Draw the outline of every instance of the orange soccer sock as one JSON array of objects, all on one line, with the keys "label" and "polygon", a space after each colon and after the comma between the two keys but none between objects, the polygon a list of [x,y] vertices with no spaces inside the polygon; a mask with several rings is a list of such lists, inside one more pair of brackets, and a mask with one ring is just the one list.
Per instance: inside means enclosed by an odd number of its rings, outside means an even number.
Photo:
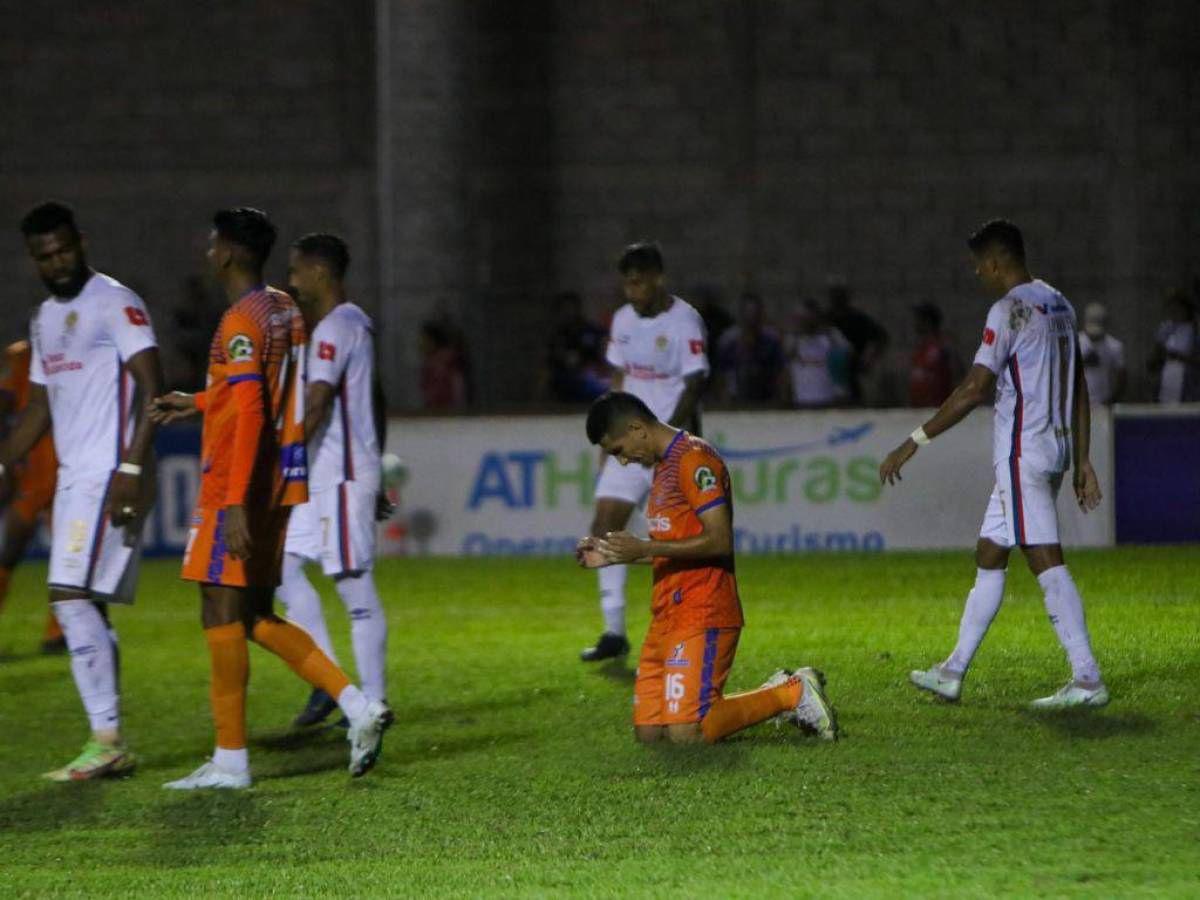
[{"label": "orange soccer sock", "polygon": [[766,688],[718,699],[712,706],[701,723],[702,733],[707,742],[714,743],[743,729],[759,723],[796,706],[802,697],[803,687],[798,680],[791,680],[777,687]]},{"label": "orange soccer sock", "polygon": [[42,640],[46,643],[58,641],[63,638],[63,632],[57,618],[52,611],[48,613],[45,625]]},{"label": "orange soccer sock", "polygon": [[210,697],[216,732],[216,747],[224,749],[242,749],[246,747],[246,725],[245,716],[246,696],[249,673],[249,658],[244,625],[240,622],[205,629],[205,636],[209,646],[211,662],[211,678]]},{"label": "orange soccer sock", "polygon": [[345,674],[315,643],[306,631],[289,622],[274,618],[261,618],[254,623],[252,634],[253,639],[266,649],[280,657],[301,678],[313,686],[322,689],[336,701],[351,682]]}]

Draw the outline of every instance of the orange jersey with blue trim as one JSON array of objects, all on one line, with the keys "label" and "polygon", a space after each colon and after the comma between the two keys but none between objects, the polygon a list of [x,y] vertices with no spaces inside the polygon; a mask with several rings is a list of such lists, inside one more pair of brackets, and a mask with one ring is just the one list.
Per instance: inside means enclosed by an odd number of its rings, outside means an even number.
[{"label": "orange jersey with blue trim", "polygon": [[[703,532],[700,513],[726,503],[733,512],[730,477],[722,459],[713,446],[681,430],[672,441],[663,459],[655,468],[647,510],[651,540],[678,540],[696,536]],[[714,628],[740,628],[744,624],[732,556],[724,562],[668,559],[661,557],[654,558],[652,612],[655,619],[668,621],[673,632]]]},{"label": "orange jersey with blue trim", "polygon": [[[203,403],[202,470],[198,507],[215,510],[239,501],[231,495],[231,486],[242,467],[252,467],[244,504],[264,507],[293,506],[307,501],[307,470],[304,428],[304,376],[306,356],[306,332],[301,314],[291,296],[270,286],[249,291],[224,313],[211,346],[206,389]],[[264,421],[254,460],[236,459],[236,436],[239,411],[234,395],[234,386],[248,382],[261,385]]]}]

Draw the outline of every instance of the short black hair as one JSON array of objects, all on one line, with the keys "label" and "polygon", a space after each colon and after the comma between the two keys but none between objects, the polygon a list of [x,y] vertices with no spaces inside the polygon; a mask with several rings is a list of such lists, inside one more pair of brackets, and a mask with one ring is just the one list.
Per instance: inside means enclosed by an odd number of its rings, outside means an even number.
[{"label": "short black hair", "polygon": [[251,253],[258,265],[262,266],[270,256],[277,236],[276,229],[265,211],[250,207],[236,207],[218,210],[213,216],[213,226],[220,237]]},{"label": "short black hair", "polygon": [[655,273],[661,273],[665,270],[661,248],[656,242],[648,241],[632,243],[624,249],[618,261],[618,271],[623,275],[631,271]]},{"label": "short black hair", "polygon": [[647,423],[658,422],[657,417],[641,399],[627,392],[615,391],[606,393],[594,400],[588,411],[586,423],[586,433],[591,444],[598,445],[605,436],[610,435],[622,424],[631,419],[638,419]]},{"label": "short black hair", "polygon": [[979,254],[993,246],[998,246],[1003,248],[1019,261],[1025,262],[1025,246],[1021,231],[1015,224],[1003,219],[995,219],[987,222],[971,235],[967,242],[969,248],[974,254]]},{"label": "short black hair", "polygon": [[67,227],[77,238],[80,234],[77,226],[73,209],[64,203],[58,201],[50,200],[42,203],[28,211],[20,220],[20,229],[25,238],[49,233],[61,227]]},{"label": "short black hair", "polygon": [[350,254],[345,241],[338,236],[330,233],[309,233],[296,240],[291,246],[305,257],[319,260],[327,264],[335,277],[340,280],[344,277],[350,262]]}]

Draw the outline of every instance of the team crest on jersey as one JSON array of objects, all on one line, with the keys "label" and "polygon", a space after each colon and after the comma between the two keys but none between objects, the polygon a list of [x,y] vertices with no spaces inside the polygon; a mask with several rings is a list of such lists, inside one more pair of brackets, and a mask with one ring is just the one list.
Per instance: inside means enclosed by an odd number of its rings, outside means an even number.
[{"label": "team crest on jersey", "polygon": [[228,342],[228,355],[231,362],[245,361],[253,358],[254,350],[254,345],[252,339],[248,336],[244,334],[237,334]]},{"label": "team crest on jersey", "polygon": [[59,337],[60,348],[65,349],[74,336],[74,334],[79,318],[78,310],[70,310],[65,317],[63,330]]},{"label": "team crest on jersey", "polygon": [[666,667],[679,668],[687,667],[690,665],[689,660],[684,656],[685,643],[681,642],[674,646],[671,656],[665,662]]},{"label": "team crest on jersey", "polygon": [[655,344],[656,349],[660,351],[665,351],[668,347],[669,341],[666,335],[660,335],[656,337]]},{"label": "team crest on jersey", "polygon": [[1023,303],[1018,302],[1014,303],[1010,311],[1009,324],[1010,330],[1016,332],[1021,330],[1029,321],[1032,315],[1032,310]]},{"label": "team crest on jersey", "polygon": [[700,466],[695,471],[693,477],[695,484],[701,492],[705,492],[714,488],[717,486],[717,479],[712,469],[706,466]]}]

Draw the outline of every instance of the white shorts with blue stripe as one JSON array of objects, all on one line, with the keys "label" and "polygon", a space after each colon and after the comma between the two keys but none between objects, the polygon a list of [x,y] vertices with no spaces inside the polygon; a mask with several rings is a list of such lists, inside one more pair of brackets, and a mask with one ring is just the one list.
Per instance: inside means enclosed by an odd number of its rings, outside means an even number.
[{"label": "white shorts with blue stripe", "polygon": [[289,522],[284,552],[297,555],[309,561],[320,562],[324,573],[333,576],[363,572],[372,569],[376,552],[377,527],[375,518],[377,486],[356,481],[345,481],[333,487],[312,493],[308,502],[293,508]]},{"label": "white shorts with blue stripe", "polygon": [[1056,506],[1057,496],[1063,480],[1063,472],[1049,473],[1035,470],[1022,463],[1019,456],[995,464],[996,482],[988,504],[979,536],[1003,547],[1056,544],[1060,542]]}]

